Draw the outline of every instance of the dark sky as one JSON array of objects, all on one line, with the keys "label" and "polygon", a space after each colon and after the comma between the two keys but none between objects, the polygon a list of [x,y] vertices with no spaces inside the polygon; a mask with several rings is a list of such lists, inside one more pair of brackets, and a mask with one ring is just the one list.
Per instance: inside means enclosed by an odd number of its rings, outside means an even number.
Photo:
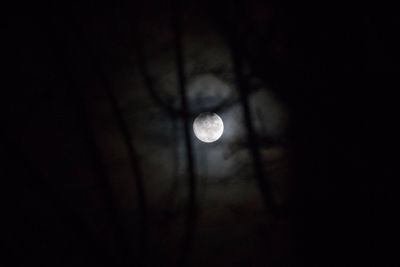
[{"label": "dark sky", "polygon": [[[372,223],[374,217],[386,218],[395,202],[387,181],[394,177],[393,134],[390,126],[395,125],[397,77],[398,17],[394,9],[375,5],[291,4],[275,1],[152,1],[119,3],[32,3],[27,6],[10,6],[6,8],[6,29],[3,39],[3,63],[6,69],[1,98],[1,155],[5,210],[3,214],[6,251],[13,265],[64,266],[397,266],[390,256],[397,248],[389,245],[393,235],[389,224],[382,227]],[[225,132],[217,142],[206,145],[194,137],[191,126],[195,116],[204,111],[218,112],[224,122]]]}]

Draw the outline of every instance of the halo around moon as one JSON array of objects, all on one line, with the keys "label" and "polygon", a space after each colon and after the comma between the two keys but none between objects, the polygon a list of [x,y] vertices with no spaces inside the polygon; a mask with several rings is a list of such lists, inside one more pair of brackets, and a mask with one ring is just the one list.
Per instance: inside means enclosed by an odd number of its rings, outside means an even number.
[{"label": "halo around moon", "polygon": [[217,114],[210,112],[206,112],[198,115],[194,121],[193,126],[193,130],[197,138],[201,141],[207,143],[215,142],[222,136],[224,128],[223,122],[221,118]]}]

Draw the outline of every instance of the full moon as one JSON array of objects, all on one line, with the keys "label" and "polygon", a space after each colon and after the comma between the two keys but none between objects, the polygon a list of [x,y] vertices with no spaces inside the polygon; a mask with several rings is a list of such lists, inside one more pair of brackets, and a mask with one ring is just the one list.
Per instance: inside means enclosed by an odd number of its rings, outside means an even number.
[{"label": "full moon", "polygon": [[224,128],[223,122],[221,118],[217,114],[210,112],[206,112],[198,115],[194,121],[193,125],[193,129],[196,136],[199,140],[203,142],[208,143],[214,142],[220,138],[223,132]]}]

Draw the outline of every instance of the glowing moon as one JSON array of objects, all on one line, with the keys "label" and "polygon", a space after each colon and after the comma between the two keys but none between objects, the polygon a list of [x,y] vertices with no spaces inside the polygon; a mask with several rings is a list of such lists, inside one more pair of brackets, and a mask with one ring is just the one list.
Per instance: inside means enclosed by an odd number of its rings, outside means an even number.
[{"label": "glowing moon", "polygon": [[216,114],[211,112],[205,112],[207,113],[202,113],[198,115],[194,121],[193,125],[193,129],[196,136],[199,140],[203,142],[208,143],[214,142],[220,138],[223,133],[224,127],[222,119]]}]

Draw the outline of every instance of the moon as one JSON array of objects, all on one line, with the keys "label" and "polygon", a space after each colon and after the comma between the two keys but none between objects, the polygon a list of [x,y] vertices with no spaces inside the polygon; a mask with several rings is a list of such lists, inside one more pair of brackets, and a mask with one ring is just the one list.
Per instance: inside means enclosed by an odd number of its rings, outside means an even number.
[{"label": "moon", "polygon": [[193,126],[193,130],[197,138],[201,141],[207,143],[211,143],[216,141],[222,136],[224,128],[223,122],[221,118],[216,114],[212,112],[206,112],[198,115],[194,121]]}]

